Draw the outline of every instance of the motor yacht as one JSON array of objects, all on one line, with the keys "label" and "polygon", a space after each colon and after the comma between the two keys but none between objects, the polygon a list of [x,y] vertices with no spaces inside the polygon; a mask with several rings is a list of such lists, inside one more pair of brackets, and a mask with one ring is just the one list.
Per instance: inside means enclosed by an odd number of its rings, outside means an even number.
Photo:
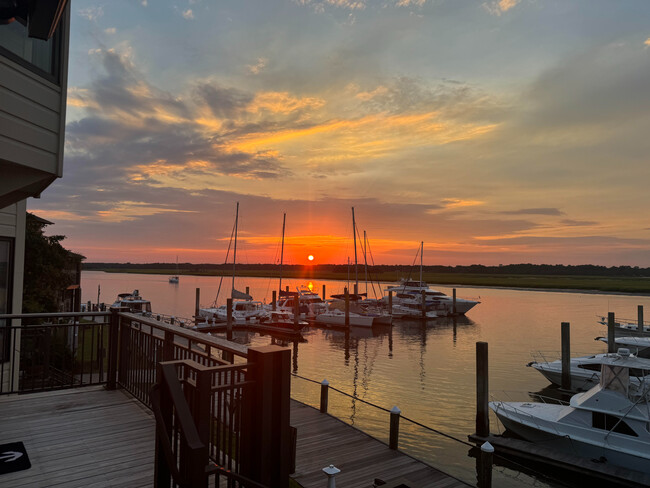
[{"label": "motor yacht", "polygon": [[110,306],[114,308],[116,307],[127,308],[130,313],[141,313],[151,315],[152,310],[150,301],[145,299],[139,294],[139,290],[137,289],[130,293],[119,293],[115,302]]},{"label": "motor yacht", "polygon": [[603,360],[599,383],[588,391],[574,395],[568,404],[557,404],[530,402],[512,402],[496,401],[488,403],[506,429],[528,441],[604,463],[650,474],[650,433],[647,428],[650,423],[650,405],[648,401],[648,390],[647,377],[642,375],[639,388],[635,391],[630,386],[631,371],[640,370],[650,373],[650,360],[631,357],[621,348],[618,355]]},{"label": "motor yacht", "polygon": [[[422,291],[425,295],[425,303],[428,310],[437,311],[439,316],[444,314],[440,312],[452,313],[453,309],[453,298],[437,290],[433,289],[424,281],[401,280],[400,284],[390,286],[385,289],[386,295],[382,298],[385,303],[389,301],[388,293],[393,292],[393,304],[408,306],[416,306],[421,307],[422,303]],[[456,313],[461,314],[466,313],[480,302],[475,300],[465,299],[456,297]]]}]

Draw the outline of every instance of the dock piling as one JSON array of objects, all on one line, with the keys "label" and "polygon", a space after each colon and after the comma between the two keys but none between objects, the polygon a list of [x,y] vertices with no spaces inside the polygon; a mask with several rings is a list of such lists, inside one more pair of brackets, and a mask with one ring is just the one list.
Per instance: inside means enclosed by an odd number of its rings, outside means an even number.
[{"label": "dock piling", "polygon": [[195,324],[198,320],[199,315],[200,313],[200,288],[196,287],[195,306]]},{"label": "dock piling", "polygon": [[325,301],[326,299],[326,286],[324,283],[322,286],[322,300]]},{"label": "dock piling", "polygon": [[455,315],[456,315],[457,311],[456,302],[456,288],[453,288],[452,303],[452,314]]},{"label": "dock piling", "polygon": [[273,290],[272,293],[272,310],[275,311],[276,311],[277,303],[277,294],[276,290]]},{"label": "dock piling", "polygon": [[251,287],[247,286],[246,285],[245,290],[246,295],[249,295],[250,293],[250,288]]},{"label": "dock piling", "polygon": [[401,412],[397,406],[394,406],[390,412],[390,425],[389,444],[389,448],[393,450],[398,450],[399,428],[399,424]]},{"label": "dock piling", "polygon": [[327,413],[328,407],[328,401],[329,383],[325,378],[321,383],[320,409],[320,413]]},{"label": "dock piling", "polygon": [[300,310],[299,297],[297,296],[295,297],[294,298],[294,314],[293,312],[294,318],[294,324],[296,328],[297,329],[300,319]]},{"label": "dock piling", "polygon": [[561,360],[562,372],[561,387],[565,390],[571,390],[570,360],[570,322],[561,322]]},{"label": "dock piling", "polygon": [[614,312],[608,312],[608,326],[607,324],[608,330],[608,353],[612,353],[616,352],[615,333],[615,316]]},{"label": "dock piling", "polygon": [[643,332],[644,318],[644,309],[643,305],[638,305],[638,330],[639,332]]},{"label": "dock piling", "polygon": [[422,320],[426,320],[426,294],[424,290],[422,290],[421,295],[421,300],[422,316]]},{"label": "dock piling", "polygon": [[388,301],[388,305],[389,311],[392,316],[393,312],[393,294],[392,289],[390,292],[389,290]]},{"label": "dock piling", "polygon": [[227,302],[227,322],[226,326],[227,332],[227,340],[232,340],[233,319],[232,316],[233,299],[228,297]]},{"label": "dock piling", "polygon": [[491,488],[492,484],[492,472],[494,447],[487,441],[481,445],[480,450],[481,451],[477,459],[478,465],[478,482],[477,486],[480,488]]},{"label": "dock piling", "polygon": [[489,395],[488,372],[488,342],[476,342],[476,366],[477,370],[476,374],[477,384],[476,434],[481,437],[487,437],[489,434],[489,414],[488,399]]},{"label": "dock piling", "polygon": [[346,286],[345,291],[345,327],[349,328],[350,324],[349,313],[350,315],[350,298],[348,289]]}]

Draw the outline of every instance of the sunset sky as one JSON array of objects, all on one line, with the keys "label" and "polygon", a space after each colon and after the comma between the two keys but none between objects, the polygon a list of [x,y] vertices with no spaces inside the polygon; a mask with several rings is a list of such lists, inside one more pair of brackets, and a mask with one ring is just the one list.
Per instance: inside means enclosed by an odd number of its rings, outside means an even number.
[{"label": "sunset sky", "polygon": [[351,210],[354,206],[359,231],[366,229],[375,263],[410,264],[423,240],[425,265],[534,263],[650,266],[650,2],[598,0],[128,0],[73,1],[64,177],[27,205],[29,210],[56,223],[47,231],[68,236],[63,244],[93,261],[144,262],[224,262],[238,201],[240,205],[238,262],[277,262],[283,212],[287,212],[285,263],[338,263],[353,259]]}]

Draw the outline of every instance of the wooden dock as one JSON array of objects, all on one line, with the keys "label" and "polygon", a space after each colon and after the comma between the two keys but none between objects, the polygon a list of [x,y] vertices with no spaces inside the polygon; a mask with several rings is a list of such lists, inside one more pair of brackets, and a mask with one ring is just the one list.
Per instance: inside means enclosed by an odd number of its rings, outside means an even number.
[{"label": "wooden dock", "polygon": [[[61,487],[126,488],[151,487],[153,482],[155,424],[151,411],[122,390],[110,391],[98,386],[58,391],[0,397],[0,444],[23,441],[31,463],[31,469],[0,475],[0,485],[4,488]],[[395,479],[412,488],[453,488],[470,486],[400,452],[391,450],[386,445],[337,419],[296,401],[291,400],[291,424],[298,429],[296,471],[292,477],[305,488],[323,488],[328,481],[322,467],[333,464],[342,471],[336,476],[337,486],[371,488],[376,477],[390,483]]]},{"label": "wooden dock", "polygon": [[292,476],[303,488],[323,488],[327,482],[327,477],[321,469],[332,464],[341,471],[336,477],[336,485],[348,488],[371,488],[375,479],[380,479],[388,483],[395,481],[394,486],[406,486],[410,488],[465,488],[469,485],[401,452],[392,450],[385,444],[328,414],[323,414],[317,409],[292,400],[291,405],[291,425],[297,428],[297,448],[296,471]]},{"label": "wooden dock", "polygon": [[155,423],[151,413],[144,406],[121,391],[108,391],[101,387],[88,387],[67,390],[0,397],[0,444],[23,441],[31,464],[31,469],[0,475],[0,486],[7,488],[65,487],[124,488],[152,487],[153,481]]}]

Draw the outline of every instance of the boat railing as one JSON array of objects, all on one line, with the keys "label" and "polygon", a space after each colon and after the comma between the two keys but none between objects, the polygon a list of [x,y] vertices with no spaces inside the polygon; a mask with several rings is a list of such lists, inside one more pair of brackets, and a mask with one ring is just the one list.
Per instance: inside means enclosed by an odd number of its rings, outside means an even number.
[{"label": "boat railing", "polygon": [[[539,399],[539,402],[521,402],[521,407],[514,407],[511,400],[503,400],[503,397],[495,398],[494,394],[499,392],[491,393],[492,401],[496,406],[495,415],[503,405],[507,405],[508,410],[516,412],[520,417],[525,418],[539,430],[542,431],[555,431],[553,433],[561,437],[563,434],[555,427],[553,423],[544,423],[543,425],[538,421],[538,417],[530,414],[526,409],[526,405],[530,406],[535,403],[539,403],[561,405],[567,406],[570,403],[550,397],[541,395],[535,393],[529,392],[528,395]],[[511,396],[514,392],[503,391],[501,393],[507,397],[510,392]],[[501,425],[500,421],[497,425]],[[522,392],[515,392],[521,394]]]},{"label": "boat railing", "polygon": [[[537,350],[530,353],[532,360],[529,365],[533,363],[538,363],[542,364],[549,363],[559,360],[561,360],[562,356],[561,351],[555,350]],[[572,358],[583,357],[589,357],[596,355],[592,352],[586,353],[578,351],[572,351],[571,356]]]}]

